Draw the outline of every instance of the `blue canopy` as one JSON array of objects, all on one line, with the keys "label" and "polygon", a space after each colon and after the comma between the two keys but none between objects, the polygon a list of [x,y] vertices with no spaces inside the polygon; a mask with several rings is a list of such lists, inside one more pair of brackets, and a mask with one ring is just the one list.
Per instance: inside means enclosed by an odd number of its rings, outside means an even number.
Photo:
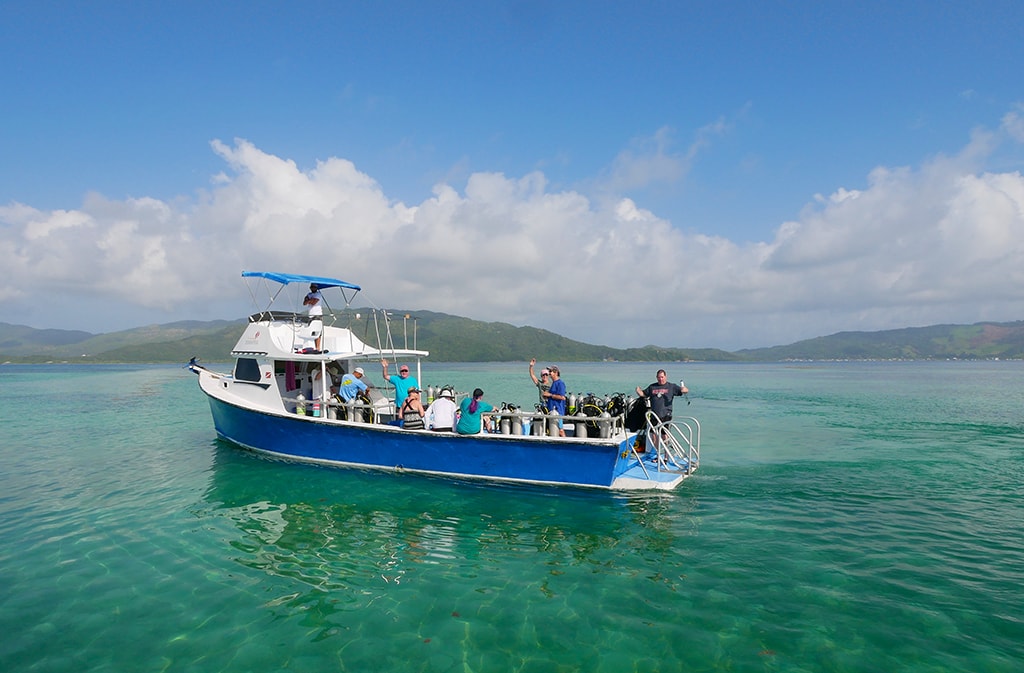
[{"label": "blue canopy", "polygon": [[362,287],[341,280],[324,277],[270,272],[242,271],[242,277],[259,277],[268,279],[286,285],[292,283],[315,284],[320,288],[336,287],[360,291]]}]

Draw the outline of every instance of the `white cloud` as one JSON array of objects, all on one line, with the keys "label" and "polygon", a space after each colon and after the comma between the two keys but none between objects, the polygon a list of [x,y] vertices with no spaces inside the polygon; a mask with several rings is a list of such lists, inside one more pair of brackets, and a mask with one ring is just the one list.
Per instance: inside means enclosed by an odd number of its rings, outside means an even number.
[{"label": "white cloud", "polygon": [[628,147],[616,157],[606,175],[598,181],[596,189],[603,193],[621,194],[659,184],[676,184],[687,175],[701,152],[706,150],[716,138],[729,131],[730,125],[722,118],[697,130],[694,138],[684,154],[673,152],[674,131],[667,127],[660,128],[652,137],[634,138]]},{"label": "white cloud", "polygon": [[[0,208],[0,250],[6,271],[0,283],[0,308],[5,321],[107,332],[152,321],[241,317],[251,308],[239,276],[242,270],[278,270],[339,277],[361,284],[374,304],[402,309],[424,309],[546,328],[583,341],[624,347],[648,344],[734,348],[777,344],[847,329],[877,329],[943,322],[1021,319],[1024,312],[1024,180],[1019,173],[989,173],[977,168],[998,140],[980,131],[957,157],[937,157],[917,168],[876,168],[861,186],[837,187],[831,195],[815,198],[795,220],[781,224],[773,240],[742,245],[716,235],[686,233],[628,198],[551,190],[539,171],[517,178],[495,173],[473,173],[463,186],[439,183],[430,198],[410,206],[387,197],[379,183],[342,158],[330,158],[307,170],[242,140],[211,145],[230,167],[194,198],[168,202],[148,198],[114,201],[91,194],[76,211],[46,211],[15,203]],[[671,175],[668,158],[664,167],[657,161],[633,175]],[[1002,121],[1010,136],[1019,122],[1014,118]]]},{"label": "white cloud", "polygon": [[1006,113],[1002,119],[1002,127],[1012,138],[1018,142],[1024,142],[1024,116],[1021,115],[1024,113],[1024,104],[1018,104],[1015,109]]}]

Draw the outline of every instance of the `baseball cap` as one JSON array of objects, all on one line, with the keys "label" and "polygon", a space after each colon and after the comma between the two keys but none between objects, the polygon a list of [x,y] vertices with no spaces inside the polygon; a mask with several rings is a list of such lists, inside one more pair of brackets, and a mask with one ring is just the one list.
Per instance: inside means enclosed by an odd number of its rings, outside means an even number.
[{"label": "baseball cap", "polygon": [[356,367],[353,373],[356,374],[364,374],[364,370],[360,367]]}]

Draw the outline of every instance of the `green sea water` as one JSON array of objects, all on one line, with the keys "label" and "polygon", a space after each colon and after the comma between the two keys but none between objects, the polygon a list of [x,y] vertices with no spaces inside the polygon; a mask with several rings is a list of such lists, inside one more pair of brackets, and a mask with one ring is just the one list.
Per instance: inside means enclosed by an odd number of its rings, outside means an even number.
[{"label": "green sea water", "polygon": [[[81,673],[92,671],[316,671],[600,672],[666,671],[1017,672],[1024,662],[1024,364],[1018,363],[667,364],[670,380],[686,379],[692,404],[676,400],[676,415],[698,416],[703,429],[701,470],[673,493],[627,495],[577,489],[506,486],[300,465],[263,459],[215,439],[208,406],[191,374],[178,367],[82,366],[2,366],[0,378],[0,670]],[[423,372],[424,384],[482,387],[489,402],[533,403],[525,364],[435,365]],[[654,380],[654,364],[567,364],[561,366],[570,392],[628,392]]]}]

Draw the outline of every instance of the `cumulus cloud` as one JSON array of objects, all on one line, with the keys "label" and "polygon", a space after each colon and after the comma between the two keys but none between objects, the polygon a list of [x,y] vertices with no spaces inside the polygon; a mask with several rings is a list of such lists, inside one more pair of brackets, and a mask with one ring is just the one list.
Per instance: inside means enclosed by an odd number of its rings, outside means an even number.
[{"label": "cumulus cloud", "polygon": [[1024,142],[1024,112],[1024,104],[1018,104],[1015,108],[1005,114],[1002,120],[1002,127],[1012,138],[1018,142]]},{"label": "cumulus cloud", "polygon": [[[242,270],[277,270],[338,277],[361,284],[374,304],[402,309],[423,309],[541,327],[584,341],[618,346],[663,345],[738,348],[783,343],[846,329],[879,329],[929,323],[1021,319],[1024,309],[1024,182],[1019,173],[991,173],[980,168],[993,144],[1019,138],[1019,122],[1014,111],[1004,118],[1001,138],[979,132],[958,156],[933,158],[919,167],[877,167],[860,186],[838,186],[831,195],[813,197],[796,219],[780,224],[772,240],[740,244],[718,235],[685,232],[628,198],[551,189],[543,174],[474,173],[461,186],[441,182],[423,202],[409,205],[388,197],[379,183],[343,158],[329,158],[305,170],[244,140],[211,143],[227,169],[194,197],[168,202],[147,198],[116,201],[93,194],[76,210],[44,211],[16,202],[0,208],[0,248],[6,271],[0,283],[0,307],[9,322],[109,331],[156,321],[240,317],[252,308],[239,277]],[[652,163],[620,160],[612,174],[624,184],[634,184],[640,174],[675,178],[688,157],[671,158],[659,148]],[[54,322],[55,313],[78,318],[83,305],[91,308],[89,324]]]}]

